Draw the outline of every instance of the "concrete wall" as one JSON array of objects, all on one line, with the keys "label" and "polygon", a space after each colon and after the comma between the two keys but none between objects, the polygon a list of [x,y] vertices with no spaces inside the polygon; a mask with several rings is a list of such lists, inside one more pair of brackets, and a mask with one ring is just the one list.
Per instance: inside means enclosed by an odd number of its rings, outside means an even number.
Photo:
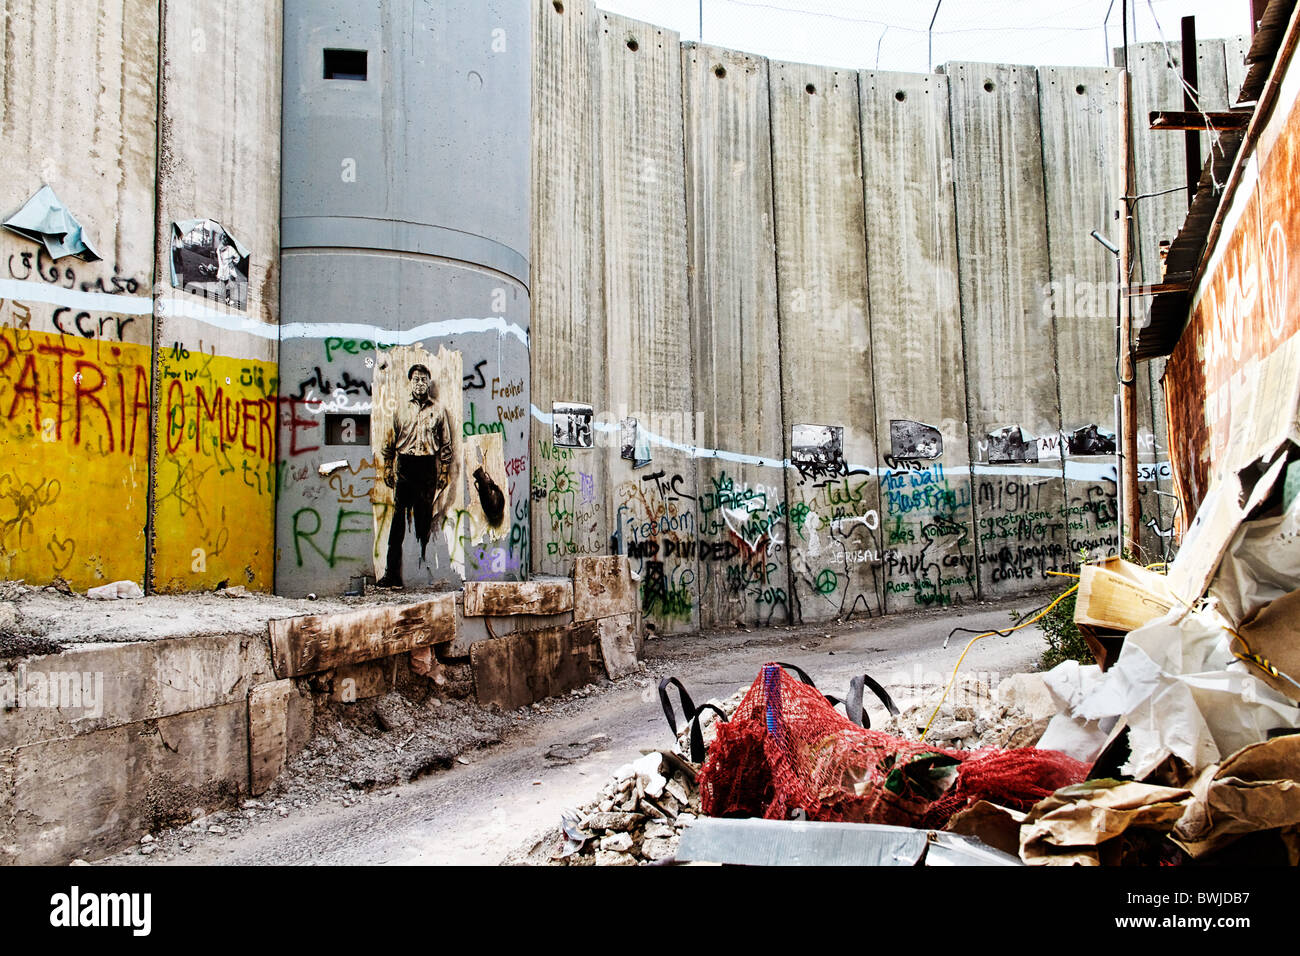
[{"label": "concrete wall", "polygon": [[[1076,558],[1082,551],[1090,557],[1118,553],[1119,519],[1116,509],[1117,474],[1113,449],[1118,430],[1115,374],[1118,277],[1115,258],[1090,236],[1094,229],[1114,243],[1119,241],[1122,219],[1122,167],[1110,159],[1121,154],[1123,126],[1122,76],[1119,70],[1044,68],[1038,73],[1047,207],[1050,285],[1045,303],[1055,326],[1063,455],[1065,459],[1065,538],[1068,554]],[[1084,432],[1109,433],[1110,442],[1096,443]],[[1098,445],[1108,445],[1110,453],[1100,452]]]},{"label": "concrete wall", "polygon": [[[279,6],[262,0],[204,1],[166,4],[162,51],[162,94],[160,99],[156,274],[160,277],[155,338],[159,405],[155,458],[153,587],[161,592],[209,589],[223,581],[269,592],[273,584],[275,447],[279,304],[279,85],[265,81],[279,72],[281,44]],[[249,249],[248,292],[243,309],[170,287],[173,223],[199,218],[215,220]]]},{"label": "concrete wall", "polygon": [[773,181],[768,66],[764,59],[716,47],[687,44],[682,47],[693,380],[701,416],[698,443],[706,449],[747,449],[770,463],[705,456],[698,457],[698,512],[697,541],[700,625],[783,622],[790,616],[785,490],[779,462],[783,455],[783,429],[780,356],[772,201]]},{"label": "concrete wall", "polygon": [[[444,348],[460,357],[460,395],[440,395],[462,437],[500,434],[509,521],[491,534],[475,526],[469,506],[439,510],[424,560],[416,533],[402,541],[402,573],[406,585],[526,576],[529,561],[529,86],[532,28],[525,4],[504,0],[464,8],[429,2],[361,9],[350,3],[297,0],[285,5],[284,55],[282,292],[285,310],[280,361],[280,458],[276,584],[280,594],[340,593],[355,576],[380,572],[396,510],[377,483],[375,383],[390,348],[420,344],[432,355]],[[366,80],[325,78],[325,49],[366,51]]]},{"label": "concrete wall", "polygon": [[790,515],[791,597],[802,620],[825,620],[857,611],[872,616],[882,612],[883,587],[879,551],[879,488],[874,476],[877,463],[871,336],[867,315],[867,271],[864,208],[860,202],[862,167],[856,73],[789,63],[771,64],[772,136],[779,306],[781,326],[781,394],[789,432],[787,449],[791,458],[799,454],[795,432],[799,425],[828,426],[841,440],[839,454],[785,471]]},{"label": "concrete wall", "polygon": [[[564,573],[575,555],[611,548],[632,555],[648,622],[659,628],[887,613],[1057,586],[1081,555],[1113,552],[1116,530],[1115,459],[1098,453],[1115,431],[1114,264],[1090,231],[1118,238],[1120,102],[1117,71],[955,63],[932,75],[837,71],[676,41],[668,30],[596,12],[589,4],[535,1],[534,274],[534,383],[534,451],[554,459],[533,472],[533,571]],[[1160,557],[1158,476],[1167,471],[1161,398],[1153,404],[1149,382],[1140,395],[1147,553]],[[595,449],[555,449],[549,441],[551,401],[590,402],[598,425]],[[617,439],[622,418],[676,414],[681,425],[648,429],[651,461],[643,470],[622,459]],[[1205,41],[1207,93],[1243,46]],[[989,435],[1005,428],[1027,439],[1008,463]],[[1151,155],[1157,177],[1181,178],[1181,152]],[[680,55],[680,88],[669,61]]]},{"label": "concrete wall", "polygon": [[[607,553],[611,515],[607,513],[608,453],[586,456],[582,469],[573,466],[575,451],[555,448],[549,418],[553,401],[579,401],[606,410],[606,325],[604,317],[603,221],[597,120],[599,115],[599,51],[595,40],[603,20],[589,0],[571,0],[560,5],[533,2],[534,46],[533,72],[532,303],[532,430],[530,490],[534,571],[549,574],[570,574],[575,557]],[[587,494],[578,472],[587,473]]]},{"label": "concrete wall", "polygon": [[[983,593],[1002,596],[1050,581],[1049,571],[1068,569],[1065,529],[1055,330],[1043,306],[1044,290],[1049,287],[1047,220],[1042,141],[1038,122],[1038,77],[1030,67],[965,63],[944,67],[951,84],[954,161],[961,270],[961,291],[972,457],[976,462],[974,503]],[[990,434],[1006,427],[1018,431],[1028,449],[1016,464],[999,464]]]},{"label": "concrete wall", "polygon": [[600,60],[601,170],[605,249],[606,427],[630,417],[661,440],[653,446],[651,463],[638,469],[615,450],[618,432],[597,431],[597,448],[579,450],[571,466],[581,484],[590,457],[603,453],[608,464],[609,489],[606,507],[612,533],[642,579],[642,610],[648,623],[660,631],[693,630],[699,623],[696,545],[696,469],[692,453],[672,446],[695,441],[694,388],[687,283],[686,200],[683,148],[682,76],[679,41],[675,32],[602,13],[596,39]]},{"label": "concrete wall", "polygon": [[[881,436],[881,534],[885,575],[885,612],[891,613],[919,607],[960,603],[975,598],[978,588],[970,477],[958,271],[948,77],[937,75],[862,72],[860,76],[863,185],[865,199],[877,434]],[[908,443],[908,427],[890,423],[913,422],[936,430],[940,444],[927,449]],[[902,183],[888,171],[908,169]]]},{"label": "concrete wall", "polygon": [[[51,186],[104,258],[91,263],[65,256],[54,263],[38,243],[0,230],[1,389],[5,414],[0,433],[7,460],[0,511],[0,575],[43,584],[62,577],[78,589],[125,578],[158,590],[206,589],[222,581],[270,590],[273,525],[278,236],[279,89],[266,78],[279,75],[279,4],[268,0],[158,4],[105,0],[93,4],[7,5],[0,152],[6,171],[3,217],[16,212],[43,184]],[[250,286],[243,309],[171,287],[172,221],[193,218],[217,220],[249,249]]]}]

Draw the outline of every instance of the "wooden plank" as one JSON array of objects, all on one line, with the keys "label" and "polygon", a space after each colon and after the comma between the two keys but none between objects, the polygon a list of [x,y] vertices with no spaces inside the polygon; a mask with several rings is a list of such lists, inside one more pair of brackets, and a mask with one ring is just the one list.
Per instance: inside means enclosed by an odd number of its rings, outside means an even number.
[{"label": "wooden plank", "polygon": [[624,614],[619,616],[600,619],[597,623],[601,654],[607,676],[612,680],[639,671],[635,614]]},{"label": "wooden plank", "polygon": [[507,616],[521,614],[557,614],[572,610],[574,602],[572,581],[567,580],[533,580],[520,582],[506,581],[464,582],[464,614],[468,616]]},{"label": "wooden plank", "polygon": [[574,620],[580,622],[627,613],[637,613],[637,587],[631,576],[629,560],[624,555],[576,558],[574,569]]},{"label": "wooden plank", "polygon": [[270,621],[269,625],[274,665],[278,677],[297,676],[402,653],[418,647],[453,641],[456,635],[455,592],[449,592],[431,600],[407,606],[380,606],[327,615],[314,615]]},{"label": "wooden plank", "polygon": [[287,720],[289,696],[293,689],[293,680],[284,679],[258,685],[250,691],[248,701],[248,722],[250,777],[250,791],[254,796],[265,792],[284,769],[287,759]]},{"label": "wooden plank", "polygon": [[1149,112],[1150,130],[1186,131],[1191,130],[1243,130],[1247,127],[1252,116],[1252,112],[1248,111],[1224,112],[1220,111],[1208,111],[1204,113],[1191,111],[1158,110]]},{"label": "wooden plank", "polygon": [[597,623],[593,621],[562,627],[522,633],[475,643],[471,648],[471,661],[478,703],[483,706],[495,704],[505,709],[512,710],[590,683],[598,669],[599,639]]}]

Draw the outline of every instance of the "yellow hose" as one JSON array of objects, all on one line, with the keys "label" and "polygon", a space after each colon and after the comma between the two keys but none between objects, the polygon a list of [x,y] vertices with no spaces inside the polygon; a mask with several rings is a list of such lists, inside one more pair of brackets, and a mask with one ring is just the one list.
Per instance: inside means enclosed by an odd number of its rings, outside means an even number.
[{"label": "yellow hose", "polygon": [[[1080,585],[1076,584],[1063,593],[1036,616],[1011,628],[998,631],[990,631],[977,635],[969,641],[958,660],[940,699],[925,726],[920,738],[923,741],[952,687],[964,658],[972,645],[977,641],[990,636],[1005,635],[1033,624],[1045,616],[1064,599],[1078,590]],[[1290,679],[1287,675],[1270,670],[1271,664],[1265,660],[1261,666],[1260,661],[1238,655],[1233,655],[1262,667],[1268,672]],[[1048,571],[1049,575],[1079,579],[1080,575],[1064,572]],[[1147,565],[1150,570],[1167,567],[1164,562]],[[1193,606],[1179,597],[1174,596],[1189,609]]]},{"label": "yellow hose", "polygon": [[[989,631],[974,637],[969,641],[958,660],[953,670],[952,675],[942,694],[919,739],[923,741],[928,733],[929,729],[954,683],[958,672],[966,654],[975,642],[986,637],[998,635],[1005,635],[1033,624],[1045,616],[1063,600],[1078,590],[1079,585],[1076,584],[1060,595],[1041,612],[1031,619],[1023,622],[1011,628],[998,631]],[[1061,576],[1078,577],[1075,575],[1064,574],[1059,572],[1047,572]]]}]

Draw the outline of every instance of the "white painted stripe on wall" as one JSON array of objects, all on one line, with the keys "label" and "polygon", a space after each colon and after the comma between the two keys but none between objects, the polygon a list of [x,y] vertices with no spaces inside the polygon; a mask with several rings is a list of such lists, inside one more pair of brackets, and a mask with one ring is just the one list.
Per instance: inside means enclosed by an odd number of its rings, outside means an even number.
[{"label": "white painted stripe on wall", "polygon": [[[193,319],[221,329],[269,339],[353,338],[394,345],[410,345],[423,339],[492,332],[517,339],[527,347],[529,343],[528,332],[519,325],[501,317],[461,318],[430,322],[408,330],[384,329],[362,323],[295,323],[279,326],[264,323],[250,317],[213,308],[197,297],[160,297],[156,301],[156,311],[160,317]],[[84,292],[32,280],[0,279],[0,298],[39,302],[76,309],[130,315],[149,315],[155,312],[155,301],[152,297],[120,295],[100,292]]]},{"label": "white painted stripe on wall", "polygon": [[106,312],[129,315],[148,315],[153,313],[153,301],[151,297],[113,294],[101,292],[86,292],[31,280],[0,279],[0,298],[41,302],[78,310]]},{"label": "white painted stripe on wall", "polygon": [[[792,467],[789,459],[776,459],[681,443],[656,434],[646,429],[644,433],[651,444],[682,451],[698,458],[711,458],[745,464],[782,469]],[[974,475],[1011,475],[1022,477],[1059,478],[1062,474],[1060,469],[1036,465],[990,465],[978,463],[968,467]],[[1112,463],[1071,460],[1065,461],[1065,478],[1077,481],[1115,481],[1116,465]],[[548,426],[553,425],[553,415],[530,403],[531,414],[538,421]],[[880,477],[891,470],[848,465],[853,473]],[[620,424],[594,420],[593,427],[600,432],[619,432]],[[1163,460],[1144,464],[1167,467],[1169,463]],[[968,466],[954,466],[959,470]]]}]

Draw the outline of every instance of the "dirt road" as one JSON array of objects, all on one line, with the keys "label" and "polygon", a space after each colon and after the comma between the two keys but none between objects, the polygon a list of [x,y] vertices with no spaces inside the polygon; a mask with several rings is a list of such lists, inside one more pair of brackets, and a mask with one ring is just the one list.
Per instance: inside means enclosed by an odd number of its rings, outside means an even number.
[{"label": "dirt road", "polygon": [[[646,644],[647,673],[606,685],[588,696],[556,701],[518,721],[498,745],[463,755],[464,763],[407,784],[358,796],[351,806],[326,802],[294,810],[287,816],[258,809],[246,811],[238,829],[219,825],[215,834],[206,826],[159,834],[148,856],[135,849],[109,859],[114,864],[494,864],[558,821],[561,809],[587,802],[616,768],[640,755],[641,751],[672,744],[655,689],[659,676],[679,676],[697,702],[727,695],[752,682],[762,663],[775,659],[805,668],[825,692],[842,693],[853,675],[865,671],[884,684],[904,708],[916,695],[915,686],[945,682],[971,634],[958,634],[945,650],[942,645],[951,627],[1007,628],[1011,611],[1034,607],[1033,597],[1016,601],[841,624],[725,631],[655,640]],[[984,674],[993,688],[1002,677],[1034,668],[1044,646],[1037,627],[976,642],[961,668],[964,675]],[[886,712],[876,704],[870,711],[878,724]]]}]

